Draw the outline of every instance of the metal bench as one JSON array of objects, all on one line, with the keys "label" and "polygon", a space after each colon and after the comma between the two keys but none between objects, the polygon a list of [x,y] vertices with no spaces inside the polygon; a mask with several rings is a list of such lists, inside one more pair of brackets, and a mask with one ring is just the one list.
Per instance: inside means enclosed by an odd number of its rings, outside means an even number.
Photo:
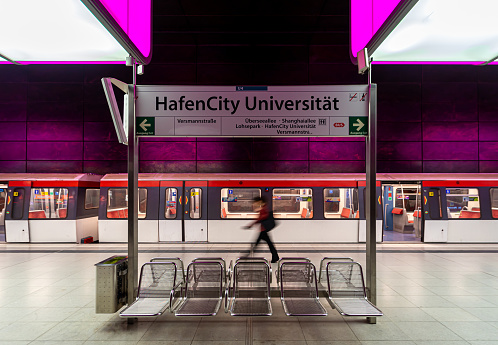
[{"label": "metal bench", "polygon": [[225,278],[226,274],[225,269],[220,261],[203,261],[197,259],[188,265],[187,271],[185,288],[183,290],[182,301],[175,313],[176,316],[213,316],[217,314],[223,299],[223,290],[225,283]]},{"label": "metal bench", "polygon": [[[233,282],[230,312],[232,316],[272,316],[272,309],[270,299],[270,290],[271,268],[270,264],[263,258],[238,259],[234,266],[232,278]],[[227,310],[230,303],[228,303]]]},{"label": "metal bench", "polygon": [[263,257],[239,257],[241,258],[237,258],[235,262],[237,263],[240,262],[262,262],[267,263],[270,267],[270,285],[272,282],[272,270],[271,265],[267,259]]},{"label": "metal bench", "polygon": [[222,265],[223,269],[223,279],[224,283],[226,283],[227,277],[227,268],[226,263],[224,259],[220,257],[200,257],[192,260],[192,262],[206,261],[213,262],[218,262]]},{"label": "metal bench", "polygon": [[120,313],[120,317],[153,317],[161,315],[168,307],[172,312],[175,307],[174,301],[177,290],[182,284],[177,282],[177,265],[173,262],[150,262],[144,264],[141,269],[141,273],[140,278],[137,299]]},{"label": "metal bench", "polygon": [[328,297],[329,302],[342,316],[356,316],[375,317],[384,315],[381,311],[367,299],[362,270],[360,263],[354,262],[334,262],[332,261],[327,263],[326,269],[327,275]]},{"label": "metal bench", "polygon": [[316,275],[316,268],[310,261],[285,261],[280,264],[279,271],[279,277],[281,297],[281,301],[286,315],[291,316],[326,316],[327,312],[319,301],[318,292],[318,287]]},{"label": "metal bench", "polygon": [[[282,264],[283,263],[288,261],[291,262],[306,262],[311,263],[311,261],[309,258],[299,257],[284,257],[280,259],[277,264],[277,268],[275,273],[277,284],[280,284],[280,280],[279,282],[280,276],[279,269]],[[308,274],[305,272],[295,272],[295,274]],[[290,272],[286,273],[289,274],[290,274]]]},{"label": "metal bench", "polygon": [[318,282],[320,284],[324,287],[327,287],[327,276],[326,269],[328,262],[354,262],[353,258],[347,257],[325,257],[320,261],[320,266]]},{"label": "metal bench", "polygon": [[177,266],[177,283],[182,283],[184,286],[185,282],[185,273],[183,261],[180,258],[176,257],[154,257],[148,262],[174,262]]}]

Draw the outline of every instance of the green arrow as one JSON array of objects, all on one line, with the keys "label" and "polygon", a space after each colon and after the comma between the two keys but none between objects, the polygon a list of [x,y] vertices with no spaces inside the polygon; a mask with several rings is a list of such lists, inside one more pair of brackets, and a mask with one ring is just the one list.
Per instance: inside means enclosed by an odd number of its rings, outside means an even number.
[{"label": "green arrow", "polygon": [[149,127],[152,125],[148,123],[147,124],[147,119],[145,119],[139,124],[139,128],[140,126],[144,132],[147,132],[147,127]]},{"label": "green arrow", "polygon": [[357,119],[357,123],[353,123],[353,127],[357,127],[356,131],[360,131],[364,126],[365,124],[359,119]]}]

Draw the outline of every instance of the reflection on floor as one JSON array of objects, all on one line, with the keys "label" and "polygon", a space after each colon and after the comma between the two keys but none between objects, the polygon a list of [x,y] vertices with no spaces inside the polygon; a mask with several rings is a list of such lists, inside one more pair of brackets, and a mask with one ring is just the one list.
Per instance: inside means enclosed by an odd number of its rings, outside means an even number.
[{"label": "reflection on floor", "polygon": [[[379,244],[377,259],[377,304],[384,314],[375,325],[368,324],[364,318],[343,318],[322,299],[322,303],[330,314],[326,317],[289,317],[284,314],[279,298],[272,298],[273,315],[269,317],[232,317],[220,310],[217,316],[202,318],[177,318],[169,313],[157,318],[141,319],[137,324],[129,325],[116,314],[95,314],[95,263],[113,255],[127,252],[125,244],[4,244],[0,245],[0,344],[47,344],[54,345],[79,344],[150,345],[157,344],[178,345],[281,344],[290,345],[435,344],[497,344],[498,334],[498,265],[496,244]],[[237,258],[248,245],[242,244],[143,244],[139,245],[139,265],[156,256],[180,257],[186,264],[196,257],[222,257],[228,262]],[[310,258],[316,266],[324,256],[351,257],[365,266],[365,244],[320,244],[277,244],[281,257],[297,256]],[[257,256],[272,257],[266,247],[262,246]]]},{"label": "reflection on floor", "polygon": [[4,226],[0,225],[0,242],[5,242],[5,230]]},{"label": "reflection on floor", "polygon": [[422,240],[419,238],[415,237],[415,233],[402,233],[395,231],[386,231],[386,229],[383,233],[383,241],[396,241],[394,242],[403,241],[408,241],[419,242]]}]

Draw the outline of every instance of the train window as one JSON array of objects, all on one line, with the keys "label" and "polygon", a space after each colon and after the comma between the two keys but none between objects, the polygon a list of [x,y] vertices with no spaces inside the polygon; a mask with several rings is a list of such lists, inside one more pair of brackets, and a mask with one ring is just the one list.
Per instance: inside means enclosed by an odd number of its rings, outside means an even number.
[{"label": "train window", "polygon": [[177,197],[178,193],[177,188],[166,188],[165,193],[166,197],[165,214],[165,218],[168,219],[175,219],[177,215]]},{"label": "train window", "polygon": [[95,209],[99,207],[99,203],[100,191],[99,189],[86,189],[85,196],[85,209]]},{"label": "train window", "polygon": [[258,218],[258,213],[253,210],[253,198],[261,196],[261,189],[257,188],[223,188],[221,191],[221,218],[241,219],[254,218]]},{"label": "train window", "polygon": [[409,187],[400,187],[395,189],[395,208],[400,208],[404,209],[408,212],[413,212],[421,208],[421,203],[420,188],[416,187],[417,188]]},{"label": "train window", "polygon": [[446,188],[446,196],[447,202],[448,218],[452,219],[454,218],[458,219],[467,218],[480,218],[480,206],[478,188]]},{"label": "train window", "polygon": [[313,218],[312,188],[302,188],[300,189],[273,189],[273,212],[275,218]]},{"label": "train window", "polygon": [[498,188],[491,188],[490,190],[490,194],[492,213],[492,218],[498,218]]},{"label": "train window", "polygon": [[[111,188],[108,190],[107,211],[107,217],[112,219],[117,218],[128,218],[128,192],[127,188]],[[139,188],[139,197],[138,218],[142,219],[146,218],[147,198],[147,188]]]},{"label": "train window", "polygon": [[0,188],[0,213],[1,213],[5,206],[6,190],[6,188]]},{"label": "train window", "polygon": [[54,218],[58,219],[67,218],[68,188],[32,188],[30,201],[29,216],[30,219],[37,219]]},{"label": "train window", "polygon": [[323,190],[324,196],[324,217],[330,219],[359,218],[359,213],[358,188],[326,188]]},{"label": "train window", "polygon": [[201,203],[202,197],[202,189],[200,188],[191,188],[190,191],[190,218],[193,219],[200,219],[202,215],[201,210],[202,212],[202,207]]},{"label": "train window", "polygon": [[11,218],[14,220],[18,220],[23,218],[24,210],[24,198],[25,192],[24,188],[17,188],[13,190],[13,197],[12,214]]}]

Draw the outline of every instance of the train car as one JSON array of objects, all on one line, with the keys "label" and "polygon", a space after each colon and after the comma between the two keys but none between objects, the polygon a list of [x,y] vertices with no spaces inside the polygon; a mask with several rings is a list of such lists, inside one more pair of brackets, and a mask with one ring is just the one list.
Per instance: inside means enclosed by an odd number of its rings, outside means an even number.
[{"label": "train car", "polygon": [[377,179],[381,182],[383,219],[382,227],[384,241],[393,234],[398,235],[398,239],[426,242],[449,243],[498,243],[498,174],[378,174]]},{"label": "train car", "polygon": [[[258,215],[252,208],[252,198],[265,195],[278,222],[278,230],[272,232],[275,242],[323,242],[354,243],[365,241],[364,180],[364,174],[340,174],[336,175],[314,174],[291,175],[285,174],[139,174],[139,212],[138,241],[151,243],[160,242],[251,242],[256,232],[241,230],[244,226],[252,222]],[[100,242],[127,242],[127,174],[111,174],[104,176],[101,182],[101,201],[99,215],[99,234]],[[382,233],[379,229],[378,240],[382,241]],[[380,204],[378,215],[381,221]],[[364,183],[359,187],[359,181]]]},{"label": "train car", "polygon": [[[253,210],[251,200],[256,196],[266,196],[279,225],[272,235],[276,243],[316,242],[355,243],[366,242],[365,198],[365,174],[149,174],[139,174],[139,242],[251,242],[255,235],[254,231],[241,230],[258,216]],[[497,226],[498,198],[498,174],[377,174],[376,201],[377,242],[387,242],[391,241],[468,243],[475,242],[498,242],[497,232],[492,229]],[[126,174],[107,175],[102,179],[99,224],[100,237],[102,242],[127,242],[127,209]],[[438,203],[434,205],[436,192],[430,189],[438,189]]]},{"label": "train car", "polygon": [[[279,225],[271,234],[276,243],[359,243],[366,241],[365,199],[366,187],[365,174],[139,174],[139,218],[138,241],[143,243],[182,242],[242,243],[253,241],[257,231],[242,230],[258,216],[252,208],[252,198],[265,195]],[[377,174],[376,201],[377,242],[497,243],[498,236],[498,174]],[[104,242],[127,242],[128,197],[127,192],[127,174],[110,174],[103,177],[98,191],[100,176],[92,175],[0,175],[0,204],[3,191],[7,198],[7,207],[1,213],[5,215],[8,229],[7,242],[76,242],[86,235]],[[61,221],[74,221],[73,230],[62,230]],[[82,233],[83,222],[95,224],[98,211],[98,235],[94,224]],[[78,196],[72,211],[71,195]],[[93,206],[78,204],[87,198]]]},{"label": "train car", "polygon": [[4,209],[6,242],[20,242],[43,243],[66,242],[78,243],[84,238],[93,237],[94,241],[98,239],[98,225],[97,221],[99,202],[99,192],[101,175],[83,174],[0,174],[0,183],[6,191],[6,205]]}]

